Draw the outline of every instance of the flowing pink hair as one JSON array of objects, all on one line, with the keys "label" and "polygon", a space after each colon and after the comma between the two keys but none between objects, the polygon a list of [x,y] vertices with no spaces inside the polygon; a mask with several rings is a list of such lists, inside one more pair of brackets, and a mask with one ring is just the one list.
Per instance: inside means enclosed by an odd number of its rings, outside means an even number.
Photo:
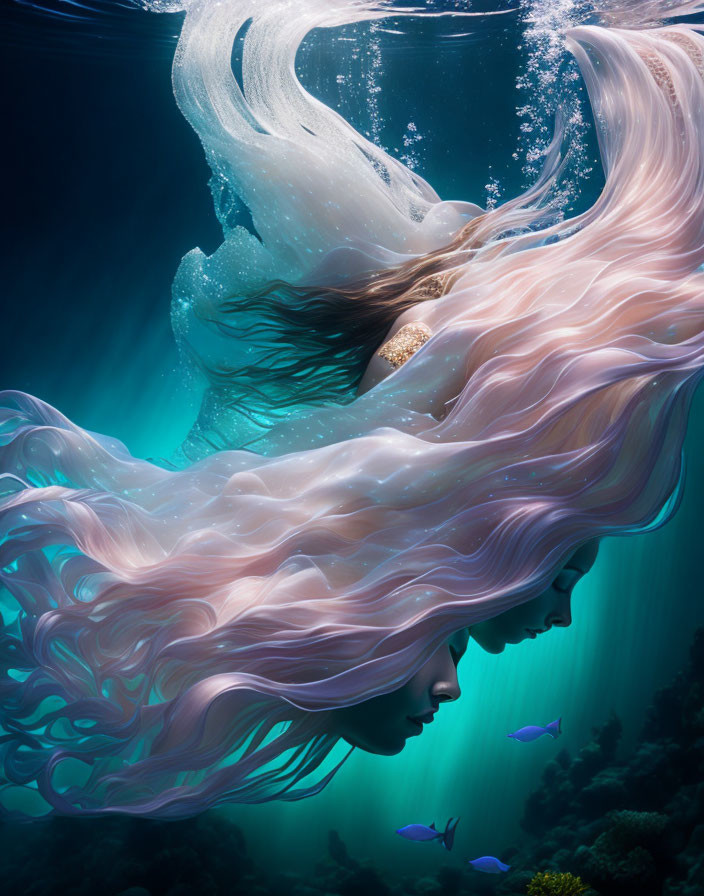
[{"label": "flowing pink hair", "polygon": [[163,818],[185,817],[225,802],[299,799],[321,790],[345,759],[310,783],[336,742],[328,727],[330,711],[400,688],[451,634],[538,595],[571,551],[593,537],[641,531],[664,521],[676,505],[681,479],[681,453],[690,404],[704,364],[704,40],[694,27],[680,26],[637,32],[588,26],[571,29],[567,40],[581,67],[596,118],[607,185],[594,206],[580,217],[536,230],[515,231],[539,216],[536,192],[484,215],[475,226],[487,232],[432,310],[434,336],[406,364],[351,404],[311,411],[270,430],[271,457],[244,451],[222,451],[178,472],[131,457],[118,442],[81,430],[48,405],[21,393],[2,393],[0,404],[1,576],[2,581],[0,798],[6,818],[31,818],[9,797],[18,789],[40,794],[51,814],[96,815],[119,812]]}]

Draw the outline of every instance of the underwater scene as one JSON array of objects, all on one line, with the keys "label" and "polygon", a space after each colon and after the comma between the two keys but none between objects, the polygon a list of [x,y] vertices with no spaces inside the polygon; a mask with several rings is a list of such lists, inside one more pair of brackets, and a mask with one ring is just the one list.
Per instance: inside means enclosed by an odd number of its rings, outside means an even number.
[{"label": "underwater scene", "polygon": [[704,1],[688,0],[7,0],[0,13],[5,112],[5,206],[0,415],[0,892],[9,896],[492,896],[704,896],[704,391]]}]

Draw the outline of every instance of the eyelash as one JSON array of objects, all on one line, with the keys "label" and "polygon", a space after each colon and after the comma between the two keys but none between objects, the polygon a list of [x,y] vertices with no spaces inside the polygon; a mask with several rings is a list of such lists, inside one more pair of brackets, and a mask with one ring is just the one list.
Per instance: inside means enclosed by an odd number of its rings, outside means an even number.
[{"label": "eyelash", "polygon": [[564,594],[568,594],[572,591],[580,577],[578,576],[565,588],[560,587],[558,583],[565,574],[568,574],[568,570],[563,570],[557,578],[552,584],[552,588],[559,593]]},{"label": "eyelash", "polygon": [[450,645],[450,650],[452,659],[455,665],[456,667],[459,661],[459,655],[457,651],[451,646]]}]

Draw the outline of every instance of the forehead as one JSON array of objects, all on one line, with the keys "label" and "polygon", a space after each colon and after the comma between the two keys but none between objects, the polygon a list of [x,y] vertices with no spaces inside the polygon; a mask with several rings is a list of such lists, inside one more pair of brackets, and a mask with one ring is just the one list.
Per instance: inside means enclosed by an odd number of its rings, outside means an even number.
[{"label": "forehead", "polygon": [[584,574],[590,570],[596,560],[598,552],[599,544],[598,539],[593,539],[580,547],[571,555],[564,568],[570,567]]}]

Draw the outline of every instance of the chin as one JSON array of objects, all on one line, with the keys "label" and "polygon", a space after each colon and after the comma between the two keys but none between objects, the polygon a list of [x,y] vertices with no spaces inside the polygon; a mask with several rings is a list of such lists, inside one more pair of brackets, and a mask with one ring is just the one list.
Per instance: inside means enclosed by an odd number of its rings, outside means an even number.
[{"label": "chin", "polygon": [[506,639],[502,637],[500,633],[493,630],[490,619],[489,623],[483,623],[471,630],[470,637],[481,649],[490,654],[499,654],[504,651],[506,644]]},{"label": "chin", "polygon": [[379,755],[387,755],[389,756],[399,754],[405,747],[408,740],[404,737],[399,737],[399,738],[373,745],[373,747],[370,751],[378,754]]},{"label": "chin", "polygon": [[396,755],[402,751],[406,747],[406,742],[404,741],[399,745],[391,747],[383,748],[377,751],[379,755]]},{"label": "chin", "polygon": [[405,746],[405,741],[403,743],[391,746],[387,745],[376,745],[360,746],[361,749],[367,752],[377,755],[389,756],[396,755],[402,751]]},{"label": "chin", "polygon": [[476,641],[477,644],[486,652],[490,654],[496,655],[504,652],[506,646],[506,642],[495,643],[489,642]]},{"label": "chin", "polygon": [[371,743],[349,739],[345,736],[344,740],[352,746],[367,752],[377,755],[395,755],[401,752],[406,745],[406,739],[401,739],[392,744],[386,743]]}]

